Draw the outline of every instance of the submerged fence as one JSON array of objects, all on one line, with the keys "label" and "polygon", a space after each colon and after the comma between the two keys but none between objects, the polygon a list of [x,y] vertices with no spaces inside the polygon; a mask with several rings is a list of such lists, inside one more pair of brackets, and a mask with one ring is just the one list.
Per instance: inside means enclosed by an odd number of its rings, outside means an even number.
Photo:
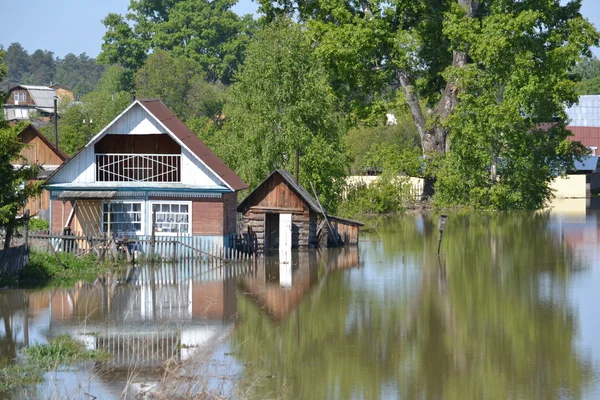
[{"label": "submerged fence", "polygon": [[155,257],[162,259],[180,260],[185,259],[214,259],[228,262],[249,259],[253,257],[256,249],[255,240],[248,239],[247,235],[229,235],[222,238],[178,235],[174,236],[142,235],[128,235],[116,236],[103,234],[91,235],[68,231],[55,233],[45,232],[34,232],[29,234],[28,243],[32,250],[38,252],[56,252],[71,253],[79,256],[92,253],[100,257],[122,254],[133,260],[140,257],[146,258]]}]

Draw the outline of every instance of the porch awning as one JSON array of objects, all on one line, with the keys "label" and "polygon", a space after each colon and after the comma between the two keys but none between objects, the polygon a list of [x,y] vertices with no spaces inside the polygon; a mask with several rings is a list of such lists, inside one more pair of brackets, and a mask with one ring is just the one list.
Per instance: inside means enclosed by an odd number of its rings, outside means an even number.
[{"label": "porch awning", "polygon": [[115,196],[117,192],[115,191],[64,191],[59,194],[58,199],[66,200],[85,199],[107,199],[111,198]]}]

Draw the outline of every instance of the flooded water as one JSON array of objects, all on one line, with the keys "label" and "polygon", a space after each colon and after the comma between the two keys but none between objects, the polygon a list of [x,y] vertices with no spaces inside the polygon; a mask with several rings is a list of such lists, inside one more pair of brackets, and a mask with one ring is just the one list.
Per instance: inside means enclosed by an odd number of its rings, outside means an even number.
[{"label": "flooded water", "polygon": [[276,256],[251,264],[217,269],[187,263],[166,265],[157,268],[137,267],[122,276],[62,289],[29,291],[11,290],[0,291],[0,367],[15,362],[20,348],[67,333],[90,348],[102,348],[110,354],[110,360],[70,367],[46,375],[43,384],[13,393],[16,398],[132,398],[138,393],[153,390],[182,398],[198,392],[217,393],[223,397],[317,399],[599,399],[600,389],[600,204],[583,200],[558,202],[551,211],[528,213],[488,213],[450,214],[444,234],[439,259],[436,254],[438,241],[437,214],[417,214],[369,221],[366,225],[376,227],[362,234],[358,248],[293,254],[292,264],[280,264]]}]

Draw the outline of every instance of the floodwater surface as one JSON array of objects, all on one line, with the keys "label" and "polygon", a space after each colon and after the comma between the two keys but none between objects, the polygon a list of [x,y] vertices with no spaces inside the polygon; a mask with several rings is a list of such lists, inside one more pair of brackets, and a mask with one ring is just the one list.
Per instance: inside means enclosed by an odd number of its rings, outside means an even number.
[{"label": "floodwater surface", "polygon": [[550,211],[498,213],[461,213],[449,215],[438,258],[437,214],[417,214],[369,220],[358,247],[294,253],[290,264],[280,264],[277,256],[262,258],[255,263],[218,268],[189,261],[155,267],[136,267],[123,276],[113,276],[56,290],[0,290],[0,368],[19,361],[19,349],[66,333],[89,348],[108,352],[108,359],[65,367],[45,375],[41,385],[17,389],[10,395],[23,398],[134,398],[137,394],[152,391],[162,396],[187,398],[202,393],[237,398],[350,399],[600,399],[600,211],[591,200],[557,202]]}]

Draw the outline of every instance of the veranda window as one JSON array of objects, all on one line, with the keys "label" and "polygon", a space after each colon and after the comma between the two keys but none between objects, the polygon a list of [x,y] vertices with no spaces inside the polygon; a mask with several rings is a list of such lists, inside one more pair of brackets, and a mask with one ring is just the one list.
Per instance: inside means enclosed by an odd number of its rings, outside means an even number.
[{"label": "veranda window", "polygon": [[142,202],[111,202],[103,204],[103,232],[108,232],[110,227],[110,232],[114,233],[143,234],[143,217]]},{"label": "veranda window", "polygon": [[191,202],[154,202],[152,205],[152,211],[156,213],[156,232],[166,234],[187,234],[191,233]]}]

